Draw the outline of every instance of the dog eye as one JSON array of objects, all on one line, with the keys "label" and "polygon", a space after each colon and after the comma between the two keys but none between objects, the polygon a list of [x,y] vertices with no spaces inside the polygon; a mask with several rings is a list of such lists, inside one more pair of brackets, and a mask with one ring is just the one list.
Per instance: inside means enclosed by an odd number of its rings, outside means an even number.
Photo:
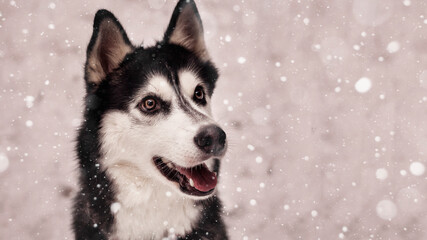
[{"label": "dog eye", "polygon": [[202,86],[197,86],[195,89],[193,99],[197,102],[203,104],[206,102],[205,99],[205,95],[204,90]]},{"label": "dog eye", "polygon": [[140,104],[140,107],[144,112],[151,113],[160,109],[160,105],[157,100],[153,97],[145,97]]}]

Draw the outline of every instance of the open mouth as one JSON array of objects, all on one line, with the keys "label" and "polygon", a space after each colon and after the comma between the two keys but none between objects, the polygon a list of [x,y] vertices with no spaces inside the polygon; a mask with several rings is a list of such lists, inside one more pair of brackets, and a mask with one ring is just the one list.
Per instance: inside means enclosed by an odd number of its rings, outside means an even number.
[{"label": "open mouth", "polygon": [[171,162],[164,162],[161,157],[154,157],[153,160],[156,166],[159,170],[167,179],[171,181],[176,182],[180,185],[180,190],[185,193],[190,195],[197,196],[205,196],[211,194],[214,190],[217,184],[217,172],[214,170],[213,172],[208,169],[205,163],[189,168],[181,167]]}]

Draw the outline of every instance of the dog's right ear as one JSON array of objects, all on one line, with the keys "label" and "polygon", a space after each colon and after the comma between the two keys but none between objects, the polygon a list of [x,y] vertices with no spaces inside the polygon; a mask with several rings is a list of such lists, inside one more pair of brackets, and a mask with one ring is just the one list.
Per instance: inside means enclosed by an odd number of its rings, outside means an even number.
[{"label": "dog's right ear", "polygon": [[93,32],[90,42],[87,49],[87,56],[85,68],[85,78],[88,92],[94,92],[96,89],[103,79],[104,80],[108,73],[112,72],[124,59],[126,55],[134,49],[128,38],[124,29],[114,15],[109,11],[102,9],[97,12],[94,19]]}]

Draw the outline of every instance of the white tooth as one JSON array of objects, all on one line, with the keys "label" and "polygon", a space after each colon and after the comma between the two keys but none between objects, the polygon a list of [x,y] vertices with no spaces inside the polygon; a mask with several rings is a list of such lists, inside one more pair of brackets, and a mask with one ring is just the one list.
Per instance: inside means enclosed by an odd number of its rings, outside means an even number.
[{"label": "white tooth", "polygon": [[194,181],[190,178],[189,180],[190,186],[194,187]]},{"label": "white tooth", "polygon": [[173,168],[173,164],[170,162],[168,164],[167,162],[167,166],[170,168]]}]

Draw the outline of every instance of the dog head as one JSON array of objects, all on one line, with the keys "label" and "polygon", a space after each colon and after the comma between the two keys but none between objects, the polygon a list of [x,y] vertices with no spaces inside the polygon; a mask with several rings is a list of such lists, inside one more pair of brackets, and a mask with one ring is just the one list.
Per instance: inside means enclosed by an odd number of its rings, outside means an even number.
[{"label": "dog head", "polygon": [[87,93],[86,100],[86,117],[89,125],[91,121],[100,123],[99,134],[102,164],[105,169],[121,168],[130,170],[135,176],[135,181],[160,182],[191,198],[198,199],[208,197],[213,193],[217,183],[217,175],[220,159],[225,153],[227,147],[226,134],[215,122],[212,118],[210,102],[218,75],[217,70],[210,60],[204,41],[202,23],[195,4],[193,0],[180,0],[176,7],[162,41],[151,47],[146,48],[133,46],[129,40],[124,29],[114,15],[106,10],[99,10],[95,16],[93,34],[87,49],[87,59],[85,67],[85,76]]}]

